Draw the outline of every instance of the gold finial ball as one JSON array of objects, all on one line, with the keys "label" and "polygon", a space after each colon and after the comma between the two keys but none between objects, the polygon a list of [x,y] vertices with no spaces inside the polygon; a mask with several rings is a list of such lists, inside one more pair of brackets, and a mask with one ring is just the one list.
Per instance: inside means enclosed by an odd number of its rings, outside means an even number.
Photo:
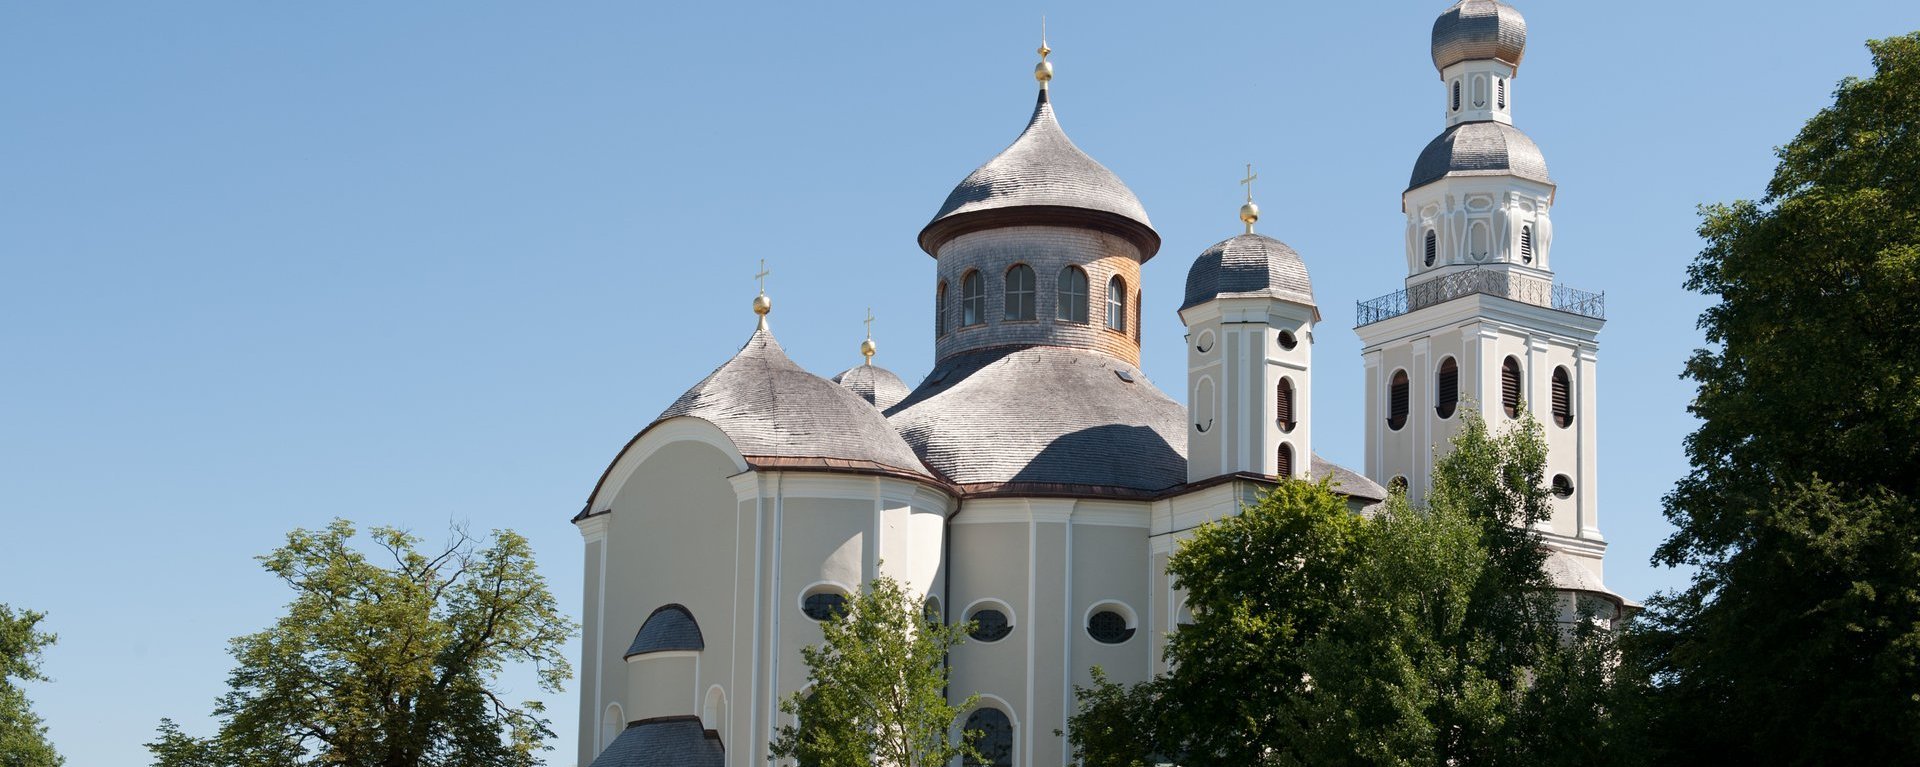
[{"label": "gold finial ball", "polygon": [[771,301],[770,297],[764,294],[759,294],[753,301],[753,310],[755,314],[762,316],[769,314],[771,309]]},{"label": "gold finial ball", "polygon": [[1254,203],[1250,201],[1242,205],[1239,210],[1239,217],[1242,222],[1246,224],[1251,225],[1258,221],[1259,217],[1259,207]]},{"label": "gold finial ball", "polygon": [[860,346],[860,351],[862,355],[870,361],[873,356],[877,353],[877,344],[870,338],[863,341]]},{"label": "gold finial ball", "polygon": [[1035,79],[1041,83],[1048,83],[1053,77],[1053,65],[1049,62],[1043,60],[1036,65],[1034,72]]}]

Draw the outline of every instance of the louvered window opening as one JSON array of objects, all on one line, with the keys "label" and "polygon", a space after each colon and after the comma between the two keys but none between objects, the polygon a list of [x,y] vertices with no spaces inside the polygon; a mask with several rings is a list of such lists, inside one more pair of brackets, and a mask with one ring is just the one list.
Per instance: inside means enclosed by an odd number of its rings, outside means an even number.
[{"label": "louvered window opening", "polygon": [[962,292],[961,327],[977,325],[984,322],[985,312],[985,293],[984,278],[977,270],[966,274],[963,279]]},{"label": "louvered window opening", "polygon": [[1452,111],[1459,111],[1461,99],[1461,85],[1459,81],[1454,81],[1452,88],[1452,103],[1451,107]]},{"label": "louvered window opening", "polygon": [[1437,402],[1435,410],[1437,416],[1443,419],[1449,418],[1455,413],[1458,402],[1458,367],[1454,359],[1450,357],[1442,361],[1436,376],[1436,388]]},{"label": "louvered window opening", "polygon": [[1504,110],[1507,106],[1507,87],[1504,78],[1498,78],[1497,83],[1498,107]]},{"label": "louvered window opening", "polygon": [[1570,426],[1574,420],[1574,415],[1571,401],[1570,378],[1566,367],[1557,367],[1552,378],[1552,412],[1554,421],[1557,426],[1564,428]]},{"label": "louvered window opening", "polygon": [[1124,333],[1127,327],[1127,313],[1126,308],[1127,300],[1125,283],[1116,275],[1110,281],[1107,287],[1107,310],[1106,325],[1108,329]]},{"label": "louvered window opening", "polygon": [[1293,477],[1294,473],[1294,455],[1290,444],[1282,443],[1277,450],[1277,457],[1276,476],[1283,478]]},{"label": "louvered window opening", "polygon": [[1005,319],[1017,321],[1024,320],[1032,320],[1036,318],[1035,295],[1036,276],[1032,268],[1024,264],[1019,264],[1011,268],[1006,274],[1005,307]]},{"label": "louvered window opening", "polygon": [[1505,360],[1502,366],[1501,377],[1501,388],[1502,404],[1505,414],[1510,418],[1517,418],[1520,410],[1522,383],[1520,364],[1516,358],[1509,356]]},{"label": "louvered window opening", "polygon": [[1002,639],[1010,634],[1011,626],[1005,614],[997,609],[986,608],[975,611],[968,619],[975,625],[968,636],[978,641],[990,642]]},{"label": "louvered window opening", "polygon": [[996,709],[981,708],[969,715],[963,727],[967,731],[975,731],[981,734],[974,744],[981,758],[977,758],[972,754],[964,755],[962,761],[964,767],[1013,767],[1013,756],[1014,734],[1012,725],[1006,714]]},{"label": "louvered window opening", "polygon": [[1428,230],[1425,235],[1424,250],[1424,261],[1425,265],[1430,267],[1435,264],[1437,257],[1437,236],[1436,232],[1432,230]]},{"label": "louvered window opening", "polygon": [[1085,272],[1077,267],[1069,266],[1062,270],[1058,278],[1056,288],[1056,318],[1063,321],[1086,323],[1088,319],[1088,278]]},{"label": "louvered window opening", "polygon": [[1134,636],[1135,629],[1128,627],[1125,617],[1113,610],[1103,610],[1093,614],[1089,619],[1087,629],[1089,634],[1094,640],[1103,644],[1122,644]]},{"label": "louvered window opening", "polygon": [[1409,407],[1409,384],[1407,374],[1403,371],[1397,371],[1394,376],[1390,385],[1388,427],[1393,430],[1399,430],[1404,426],[1407,420]]},{"label": "louvered window opening", "polygon": [[1294,387],[1290,379],[1284,378],[1276,385],[1276,419],[1282,431],[1290,432],[1295,428],[1294,409]]},{"label": "louvered window opening", "polygon": [[1520,246],[1522,263],[1529,264],[1533,261],[1533,238],[1530,226],[1523,226],[1521,232],[1521,239]]}]

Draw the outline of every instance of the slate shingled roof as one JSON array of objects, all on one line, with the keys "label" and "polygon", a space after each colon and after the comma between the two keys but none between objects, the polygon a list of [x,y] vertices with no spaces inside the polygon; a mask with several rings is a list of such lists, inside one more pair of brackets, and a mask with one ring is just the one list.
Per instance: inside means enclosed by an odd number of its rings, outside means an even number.
[{"label": "slate shingled roof", "polygon": [[1437,69],[1444,71],[1448,66],[1468,60],[1496,59],[1518,68],[1524,53],[1527,31],[1525,20],[1515,8],[1497,0],[1461,0],[1438,17],[1433,25],[1431,42],[1433,61]]},{"label": "slate shingled roof", "polygon": [[1408,188],[1413,189],[1449,176],[1511,175],[1551,185],[1545,158],[1537,145],[1519,129],[1507,124],[1491,121],[1464,122],[1449,128],[1429,143],[1422,152],[1413,170]]},{"label": "slate shingled roof", "polygon": [[709,737],[697,716],[681,716],[648,720],[628,727],[591,763],[590,767],[725,767],[724,749],[717,737]]},{"label": "slate shingled roof", "polygon": [[1314,481],[1332,476],[1332,490],[1360,499],[1375,501],[1385,501],[1390,494],[1386,489],[1359,473],[1328,461],[1315,453],[1311,460],[1310,473]]},{"label": "slate shingled roof", "polygon": [[959,182],[920,235],[920,244],[929,254],[966,219],[991,212],[1026,208],[1079,210],[1117,221],[1125,232],[1143,244],[1143,260],[1152,256],[1160,243],[1144,209],[1132,191],[1111,171],[1082,151],[1066,136],[1057,121],[1047,89],[1042,88],[1028,126],[1011,145]]},{"label": "slate shingled roof", "polygon": [[734,357],[681,396],[655,422],[686,415],[707,420],[724,432],[751,464],[755,457],[828,460],[868,464],[926,477],[926,472],[910,448],[871,404],[846,388],[809,373],[792,361],[763,324]]},{"label": "slate shingled roof", "polygon": [[646,619],[623,657],[659,652],[678,651],[698,651],[704,649],[704,639],[695,619],[683,605],[669,604],[658,608]]},{"label": "slate shingled roof", "polygon": [[912,391],[898,376],[885,368],[868,364],[864,364],[848,369],[833,377],[832,381],[852,391],[881,410],[889,409],[907,397]]},{"label": "slate shingled roof", "polygon": [[1008,484],[1098,495],[1119,492],[1151,493],[1185,482],[1185,409],[1157,389],[1138,368],[1099,352],[1062,347],[1001,347],[958,355],[941,362],[907,399],[888,412],[889,419],[925,462],[949,481],[965,486]]},{"label": "slate shingled roof", "polygon": [[1183,309],[1221,297],[1266,296],[1314,306],[1311,283],[1306,266],[1297,252],[1281,241],[1264,235],[1250,233],[1237,236],[1212,245],[1196,259],[1188,271]]}]

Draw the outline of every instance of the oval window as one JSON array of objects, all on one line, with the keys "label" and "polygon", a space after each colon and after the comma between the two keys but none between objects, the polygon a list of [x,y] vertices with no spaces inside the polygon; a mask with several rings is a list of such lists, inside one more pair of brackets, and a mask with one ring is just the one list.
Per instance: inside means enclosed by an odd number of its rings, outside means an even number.
[{"label": "oval window", "polygon": [[1004,638],[1011,633],[1011,624],[1005,613],[990,607],[976,610],[968,619],[974,625],[968,635],[975,640],[983,642],[993,642]]},{"label": "oval window", "polygon": [[1118,644],[1126,642],[1135,634],[1135,629],[1128,626],[1126,617],[1115,610],[1101,610],[1090,616],[1087,628],[1089,635],[1098,642],[1105,644]]},{"label": "oval window", "polygon": [[821,591],[805,596],[802,607],[803,613],[815,621],[824,621],[837,618],[846,612],[846,596],[836,591]]}]

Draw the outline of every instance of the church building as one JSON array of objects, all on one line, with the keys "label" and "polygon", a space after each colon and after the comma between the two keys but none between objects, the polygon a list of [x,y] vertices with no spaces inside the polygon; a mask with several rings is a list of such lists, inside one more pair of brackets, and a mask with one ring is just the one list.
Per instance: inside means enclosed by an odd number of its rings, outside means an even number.
[{"label": "church building", "polygon": [[1428,491],[1428,473],[1469,407],[1497,428],[1529,412],[1545,428],[1554,515],[1537,530],[1568,621],[1582,609],[1613,616],[1628,604],[1603,584],[1596,469],[1597,337],[1603,323],[1602,298],[1554,284],[1551,214],[1556,189],[1540,149],[1513,123],[1514,85],[1527,37],[1521,14],[1498,0],[1459,0],[1433,23],[1432,56],[1442,84],[1444,128],[1419,154],[1404,193],[1406,278],[1401,290],[1357,305],[1366,390],[1364,470],[1336,465],[1314,453],[1314,431],[1353,423],[1352,412],[1316,426],[1312,392],[1315,340],[1323,319],[1302,254],[1255,229],[1259,213],[1250,196],[1240,215],[1244,231],[1194,253],[1179,306],[1188,370],[1182,405],[1141,372],[1141,273],[1163,244],[1133,191],[1064,134],[1049,89],[1054,69],[1041,45],[1036,104],[1024,132],[950,192],[917,238],[931,260],[934,366],[914,387],[871,360],[827,378],[800,368],[774,338],[771,297],[753,299],[758,322],[738,353],[679,397],[617,453],[574,520],[586,540],[578,764],[600,767],[760,767],[782,715],[778,701],[810,684],[799,650],[822,639],[819,625],[865,582],[884,573],[917,592],[943,620],[978,624],[951,658],[951,695],[980,697],[961,725],[987,733],[981,745],[995,767],[1068,765],[1067,720],[1093,665],[1125,684],[1161,671],[1165,638],[1185,617],[1183,601],[1164,571],[1169,556],[1194,526],[1233,514],[1280,478],[1327,480],[1361,514],[1401,487],[1417,505]]}]

